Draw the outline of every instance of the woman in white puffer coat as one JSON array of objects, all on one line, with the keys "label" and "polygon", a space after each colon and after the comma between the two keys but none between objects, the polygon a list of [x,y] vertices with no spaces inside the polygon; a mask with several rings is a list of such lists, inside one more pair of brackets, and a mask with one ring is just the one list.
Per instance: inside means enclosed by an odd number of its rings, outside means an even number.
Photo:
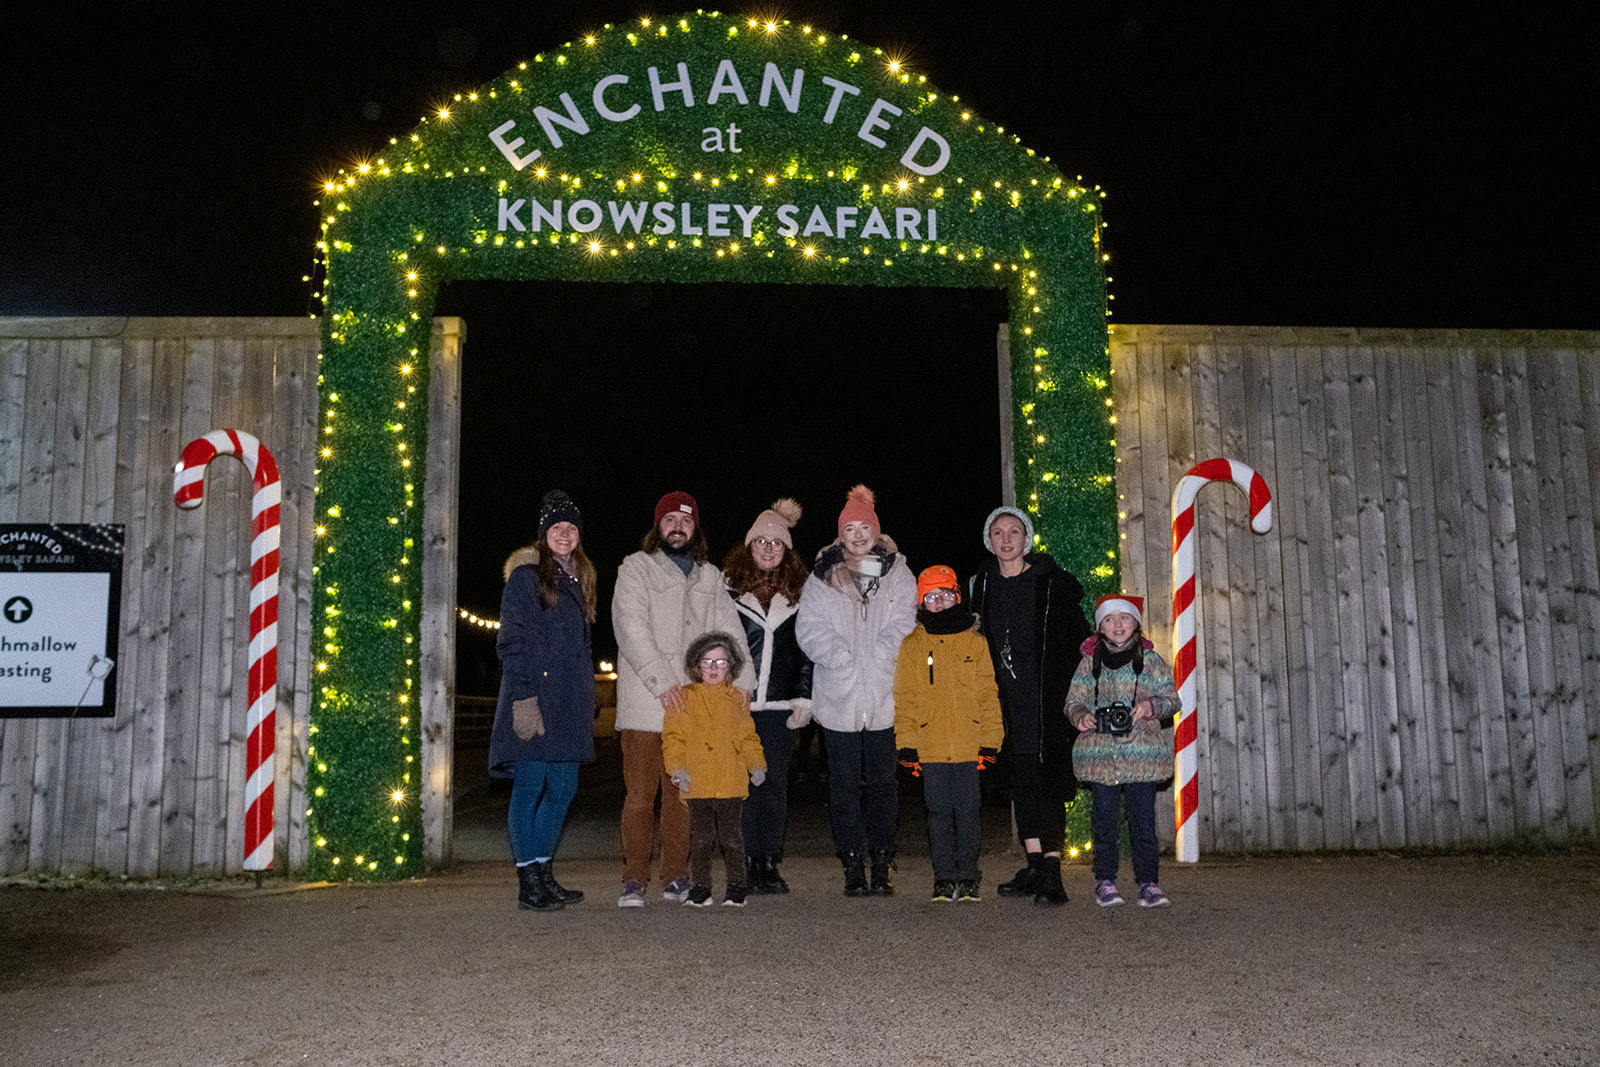
[{"label": "woman in white puffer coat", "polygon": [[[830,810],[835,843],[845,871],[844,894],[850,896],[892,893],[892,868],[898,820],[893,684],[900,643],[914,627],[918,601],[915,576],[892,540],[882,534],[871,490],[860,484],[850,491],[838,521],[838,540],[820,553],[802,591],[796,633],[801,648],[815,665],[812,682],[812,715],[823,729],[829,765]],[[865,866],[870,858],[870,883]]]}]

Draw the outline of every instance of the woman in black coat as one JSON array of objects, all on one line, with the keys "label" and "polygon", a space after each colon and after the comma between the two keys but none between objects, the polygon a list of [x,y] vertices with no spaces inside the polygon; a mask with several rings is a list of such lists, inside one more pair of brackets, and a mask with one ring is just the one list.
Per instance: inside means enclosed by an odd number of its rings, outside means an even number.
[{"label": "woman in black coat", "polygon": [[742,811],[750,890],[756,893],[787,893],[789,887],[778,871],[786,833],[788,765],[791,747],[790,730],[809,721],[812,663],[800,649],[794,633],[799,596],[809,570],[793,551],[790,529],[802,514],[798,503],[785,497],[758,516],[742,543],[730,551],[723,564],[725,580],[743,626],[757,680],[750,707],[767,763],[765,782],[752,788]]},{"label": "woman in black coat", "polygon": [[497,650],[502,663],[502,678],[490,743],[489,766],[491,776],[514,779],[507,824],[518,872],[520,909],[555,910],[582,899],[583,894],[558,885],[551,864],[577,783],[579,764],[593,762],[594,677],[589,633],[596,613],[596,571],[581,548],[582,518],[577,507],[566,494],[554,489],[541,501],[538,541],[515,552],[507,561]]}]

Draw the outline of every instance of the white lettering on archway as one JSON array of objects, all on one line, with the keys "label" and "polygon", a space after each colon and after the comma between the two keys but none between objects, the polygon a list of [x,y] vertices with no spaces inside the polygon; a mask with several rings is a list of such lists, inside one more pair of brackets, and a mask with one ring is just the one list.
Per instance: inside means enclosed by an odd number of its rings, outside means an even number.
[{"label": "white lettering on archway", "polygon": [[[636,92],[630,96],[628,75],[610,74],[596,80],[589,95],[592,111],[600,118],[613,123],[631,122],[645,112]],[[924,125],[911,135],[899,163],[923,177],[938,174],[948,166],[951,152],[946,138]],[[755,106],[768,109],[774,94],[787,112],[799,115],[806,100],[805,70],[795,67],[787,78],[775,63],[766,63]],[[590,122],[570,93],[560,93],[561,111],[537,105],[533,112],[549,149],[561,149],[565,142],[556,127],[562,127],[578,138],[589,134]],[[673,106],[695,108],[694,81],[687,63],[676,63],[676,79],[665,82],[658,67],[648,68],[648,97],[656,113]],[[752,107],[733,60],[721,59],[704,88],[704,106]],[[833,125],[843,108],[859,106],[862,88],[825,76],[820,79],[827,92],[810,96],[811,112],[823,125]],[[874,98],[867,107],[856,134],[859,140],[881,150],[890,147],[884,135],[895,131],[894,119],[903,116],[903,109],[881,98]],[[489,140],[519,172],[542,157],[544,149],[536,148],[524,154],[525,137],[515,135],[516,120],[508,120],[489,132]],[[918,161],[932,146],[932,161]]]},{"label": "white lettering on archway", "polygon": [[[643,233],[648,219],[654,219],[648,231],[661,236],[673,235],[723,237],[732,236],[730,212],[738,216],[738,227],[744,238],[751,238],[756,218],[765,210],[765,205],[721,204],[698,205],[686,202],[607,201],[603,209],[597,201],[582,199],[565,206],[563,200],[498,199],[497,227],[500,232],[541,232],[547,227],[553,232],[573,231],[587,234],[599,228],[607,216],[616,235]],[[878,207],[868,209],[864,219],[856,206],[811,207],[803,228],[799,220],[802,207],[785,203],[775,209],[779,236],[878,237],[899,240],[938,240],[938,209],[893,208],[893,223]]]}]

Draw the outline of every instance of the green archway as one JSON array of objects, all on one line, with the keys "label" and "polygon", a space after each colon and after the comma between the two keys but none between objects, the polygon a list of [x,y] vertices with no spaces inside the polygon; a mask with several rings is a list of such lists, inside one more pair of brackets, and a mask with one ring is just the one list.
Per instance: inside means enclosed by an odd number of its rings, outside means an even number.
[{"label": "green archway", "polygon": [[313,703],[308,770],[309,874],[320,877],[393,878],[421,873],[417,696],[428,337],[435,295],[445,282],[468,279],[804,283],[1005,288],[1010,298],[1017,498],[1035,514],[1040,540],[1095,593],[1110,588],[1117,572],[1117,537],[1100,196],[1066,178],[1005,129],[980,117],[878,48],[807,26],[702,13],[622,24],[540,55],[448,105],[383,154],[332,182],[321,204],[326,275],[317,510]]}]

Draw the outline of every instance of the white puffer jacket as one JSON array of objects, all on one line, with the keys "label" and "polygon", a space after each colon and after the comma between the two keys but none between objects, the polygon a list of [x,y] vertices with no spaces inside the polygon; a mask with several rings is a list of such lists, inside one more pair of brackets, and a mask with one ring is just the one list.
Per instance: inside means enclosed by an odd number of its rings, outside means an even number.
[{"label": "white puffer jacket", "polygon": [[[800,646],[815,664],[812,683],[812,715],[825,728],[846,733],[894,728],[893,684],[900,644],[915,626],[917,603],[916,582],[907,562],[887,537],[881,537],[874,553],[885,565],[876,587],[863,597],[842,570],[842,550],[837,544],[824,549],[801,594],[796,634]],[[849,593],[838,586],[849,585]]]}]

